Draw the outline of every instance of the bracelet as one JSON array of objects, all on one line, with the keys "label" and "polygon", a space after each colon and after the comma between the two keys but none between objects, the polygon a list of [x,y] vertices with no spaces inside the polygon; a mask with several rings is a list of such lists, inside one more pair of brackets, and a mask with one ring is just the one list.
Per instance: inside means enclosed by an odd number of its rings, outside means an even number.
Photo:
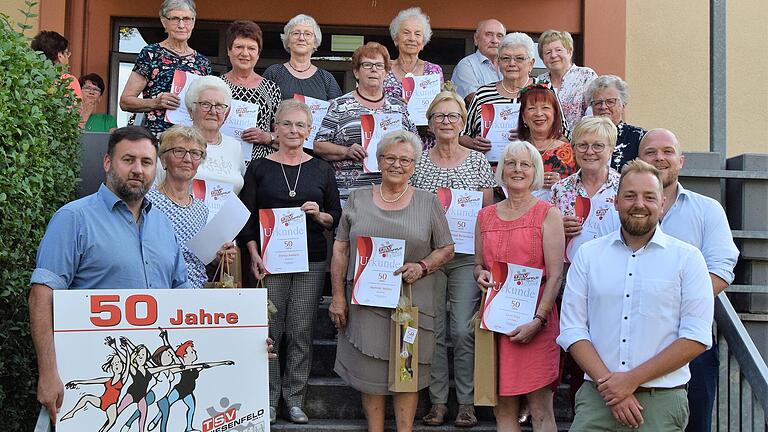
[{"label": "bracelet", "polygon": [[425,262],[423,260],[418,262],[422,270],[422,272],[420,277],[423,277],[427,275],[428,273],[428,268]]},{"label": "bracelet", "polygon": [[533,320],[538,319],[542,322],[543,326],[546,326],[548,322],[548,320],[543,316],[537,313],[536,315],[535,313]]}]

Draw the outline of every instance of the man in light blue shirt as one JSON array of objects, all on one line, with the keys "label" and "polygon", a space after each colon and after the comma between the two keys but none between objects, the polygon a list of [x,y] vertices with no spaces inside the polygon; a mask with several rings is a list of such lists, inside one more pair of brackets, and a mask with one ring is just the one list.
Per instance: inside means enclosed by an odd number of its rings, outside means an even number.
[{"label": "man in light blue shirt", "polygon": [[119,128],[110,135],[107,153],[104,158],[106,181],[96,193],[65,205],[54,214],[38,249],[36,267],[32,275],[29,301],[31,332],[37,354],[39,374],[38,387],[38,399],[48,410],[53,422],[62,403],[63,386],[57,370],[53,343],[52,308],[53,289],[123,288],[128,289],[159,288],[188,288],[187,270],[170,221],[144,197],[154,181],[157,157],[157,142],[153,135],[139,127]]},{"label": "man in light blue shirt", "polygon": [[451,81],[455,85],[457,94],[464,98],[471,94],[475,93],[478,87],[499,81],[502,77],[496,64],[499,43],[506,33],[504,25],[496,19],[488,19],[479,23],[474,36],[474,42],[477,48],[476,52],[465,57],[457,64],[452,73]]},{"label": "man in light blue shirt", "polygon": [[[662,172],[665,201],[662,213],[661,226],[666,233],[699,249],[704,256],[713,287],[714,295],[718,295],[732,283],[739,252],[734,243],[726,215],[721,205],[715,200],[685,189],[678,181],[678,175],[684,164],[684,158],[677,138],[671,131],[664,129],[655,129],[648,132],[640,142],[638,158],[654,166]],[[690,363],[691,376],[688,395],[691,416],[686,432],[711,432],[712,410],[717,390],[719,364],[716,343],[713,347],[703,353]]]}]

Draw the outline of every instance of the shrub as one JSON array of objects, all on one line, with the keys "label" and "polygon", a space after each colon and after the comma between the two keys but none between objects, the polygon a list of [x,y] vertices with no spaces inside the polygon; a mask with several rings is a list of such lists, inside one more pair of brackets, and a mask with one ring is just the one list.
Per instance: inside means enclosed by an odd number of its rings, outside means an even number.
[{"label": "shrub", "polygon": [[[79,173],[79,131],[75,97],[65,83],[58,80],[61,70],[29,48],[29,41],[21,34],[14,31],[7,16],[0,15],[0,118],[0,411],[3,415],[3,430],[21,431],[32,430],[40,406],[36,401],[36,382],[37,368],[29,330],[27,299],[30,275],[35,265],[36,248],[54,211],[72,198]],[[29,27],[19,23],[22,30]]]}]

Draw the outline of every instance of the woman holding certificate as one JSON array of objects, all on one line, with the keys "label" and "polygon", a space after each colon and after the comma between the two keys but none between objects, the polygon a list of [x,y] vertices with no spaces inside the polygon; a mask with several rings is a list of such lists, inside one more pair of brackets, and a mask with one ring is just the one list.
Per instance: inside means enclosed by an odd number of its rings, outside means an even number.
[{"label": "woman holding certificate", "polygon": [[[359,188],[351,193],[345,207],[334,244],[331,271],[333,298],[329,311],[332,320],[339,330],[335,371],[347,384],[362,393],[362,401],[369,431],[380,432],[384,430],[385,396],[393,393],[397,431],[411,431],[419,397],[417,391],[428,386],[434,347],[435,298],[436,271],[454,256],[453,242],[443,209],[437,197],[432,193],[409,186],[408,181],[421,154],[421,142],[415,134],[407,131],[395,131],[384,135],[375,154],[382,171],[382,185]],[[399,277],[402,281],[403,292],[418,309],[418,371],[413,392],[389,392],[390,332],[394,305],[383,307],[372,306],[377,302],[359,302],[354,300],[380,292],[394,295],[396,305],[401,289]],[[353,284],[366,269],[366,265],[390,269],[378,271],[374,280],[364,284]],[[382,245],[372,250],[361,247],[373,241]],[[404,254],[394,245],[405,243]],[[397,282],[385,285],[386,281],[393,279]]]},{"label": "woman holding certificate", "polygon": [[535,197],[532,192],[542,187],[544,173],[542,160],[538,150],[526,141],[514,141],[504,150],[495,174],[497,183],[507,189],[508,197],[497,204],[484,208],[479,213],[476,230],[476,264],[474,272],[479,287],[489,295],[482,316],[482,325],[497,332],[499,401],[495,409],[498,430],[519,431],[518,419],[521,396],[525,396],[531,409],[533,429],[537,431],[557,431],[554,415],[552,385],[558,381],[560,349],[555,341],[559,333],[558,315],[555,303],[560,286],[564,248],[563,222],[559,212],[554,206]]},{"label": "woman holding certificate", "polygon": [[520,108],[518,123],[518,135],[520,139],[531,143],[539,152],[543,161],[544,173],[542,187],[533,194],[548,202],[551,196],[551,188],[557,181],[570,175],[576,171],[576,164],[574,160],[573,149],[564,136],[565,131],[559,103],[552,87],[547,82],[541,82],[521,89]]},{"label": "woman holding certificate", "polygon": [[250,274],[257,279],[263,279],[270,299],[278,310],[270,319],[270,336],[275,342],[275,351],[279,350],[285,335],[287,365],[282,372],[277,359],[270,360],[270,421],[275,420],[281,394],[289,411],[289,420],[295,423],[307,423],[308,419],[302,408],[311,364],[312,342],[312,330],[319,300],[325,279],[327,248],[324,231],[335,229],[341,214],[338,190],[332,169],[328,163],[303,152],[303,144],[311,127],[312,118],[310,108],[300,101],[289,99],[280,103],[276,115],[278,151],[263,158],[252,161],[245,176],[245,183],[240,197],[252,214],[237,239],[246,245],[250,259]]},{"label": "woman holding certificate", "polygon": [[251,160],[260,158],[274,152],[275,136],[271,129],[277,107],[280,101],[280,90],[275,82],[259,75],[254,70],[263,47],[262,31],[258,25],[251,21],[235,21],[227,28],[226,37],[227,52],[232,69],[223,75],[222,79],[230,88],[235,99],[258,105],[259,107],[256,125],[242,131],[241,139],[253,145],[251,155],[243,155],[248,159],[247,164]]},{"label": "woman holding certificate", "polygon": [[[516,113],[519,109],[519,101],[521,89],[534,82],[530,76],[535,60],[535,46],[533,41],[527,34],[516,32],[505,35],[499,46],[497,60],[502,77],[501,81],[479,87],[469,107],[468,118],[459,142],[465,147],[486,153],[489,161],[496,163],[499,159],[499,155],[513,137],[510,132],[517,128]],[[503,123],[501,128],[493,128],[499,132],[489,134],[487,127],[484,134],[484,121],[492,120],[495,124]],[[510,115],[504,115],[492,116],[495,111],[494,107],[509,110]],[[492,118],[487,118],[490,112]]]},{"label": "woman holding certificate", "polygon": [[367,130],[363,134],[363,115],[374,124],[390,123],[389,131],[401,129],[416,132],[416,128],[409,119],[406,104],[400,99],[385,95],[383,85],[385,75],[390,69],[390,58],[387,49],[382,45],[375,42],[369,42],[352,53],[352,69],[358,84],[355,90],[332,100],[325,117],[316,136],[314,147],[314,153],[333,163],[341,196],[345,199],[354,188],[381,183],[381,174],[375,165],[376,159],[373,147],[379,142],[372,139],[364,141],[364,135],[370,137],[378,132],[375,127]]},{"label": "woman holding certificate", "polygon": [[459,410],[454,425],[461,427],[471,427],[477,424],[473,403],[474,340],[473,329],[470,322],[478,306],[480,295],[474,284],[474,224],[480,207],[493,203],[492,188],[496,185],[490,165],[482,153],[465,148],[459,144],[459,134],[466,122],[467,113],[463,99],[452,91],[444,91],[437,95],[427,110],[430,129],[436,138],[436,146],[423,152],[411,180],[412,186],[438,194],[449,218],[449,224],[455,244],[456,256],[439,270],[443,275],[435,287],[436,305],[435,330],[436,344],[430,383],[430,398],[433,406],[422,420],[427,425],[438,426],[443,424],[447,415],[448,389],[448,362],[446,341],[446,302],[450,303],[450,320],[454,351],[454,373]]}]

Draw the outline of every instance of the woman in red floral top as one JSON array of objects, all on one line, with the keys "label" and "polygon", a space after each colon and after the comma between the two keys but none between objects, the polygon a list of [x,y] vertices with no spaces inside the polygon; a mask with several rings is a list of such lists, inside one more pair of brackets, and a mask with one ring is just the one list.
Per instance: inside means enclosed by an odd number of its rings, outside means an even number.
[{"label": "woman in red floral top", "polygon": [[518,134],[520,139],[530,142],[538,149],[542,157],[545,172],[543,188],[533,193],[539,198],[548,201],[551,195],[550,189],[557,181],[570,175],[577,170],[572,147],[565,137],[564,132],[562,112],[556,96],[549,83],[538,83],[522,89],[520,99],[521,106],[518,123]]}]

